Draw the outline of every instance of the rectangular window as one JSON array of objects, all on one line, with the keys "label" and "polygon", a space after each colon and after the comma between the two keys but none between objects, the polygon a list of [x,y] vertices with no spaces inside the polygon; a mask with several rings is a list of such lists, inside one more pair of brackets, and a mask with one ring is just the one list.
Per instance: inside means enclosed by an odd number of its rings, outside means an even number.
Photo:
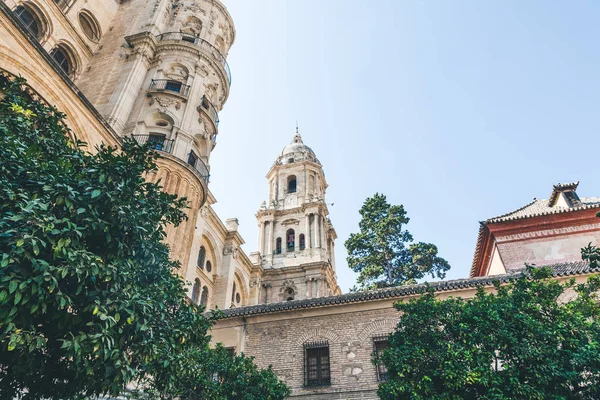
[{"label": "rectangular window", "polygon": [[163,150],[164,146],[165,138],[165,136],[159,135],[150,134],[148,138],[148,142],[151,149],[158,150]]},{"label": "rectangular window", "polygon": [[182,87],[182,83],[181,82],[173,81],[168,81],[166,84],[166,90],[172,91],[175,92],[180,92]]},{"label": "rectangular window", "polygon": [[380,358],[384,350],[388,348],[388,336],[381,336],[373,338],[373,342],[374,354],[377,360],[376,364],[377,377],[378,381],[385,381],[388,377],[388,373],[387,369],[379,358]]},{"label": "rectangular window", "polygon": [[198,158],[198,157],[192,150],[189,154],[188,159],[188,164],[194,166],[195,168]]},{"label": "rectangular window", "polygon": [[328,342],[324,341],[325,342],[318,342],[308,343],[304,345],[305,361],[305,387],[327,386],[331,384],[330,373],[330,368],[329,347]]}]

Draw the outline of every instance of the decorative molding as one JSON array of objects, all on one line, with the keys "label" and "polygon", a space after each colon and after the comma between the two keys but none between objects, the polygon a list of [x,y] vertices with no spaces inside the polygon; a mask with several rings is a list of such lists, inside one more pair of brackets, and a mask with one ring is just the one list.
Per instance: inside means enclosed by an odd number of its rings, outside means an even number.
[{"label": "decorative molding", "polygon": [[233,259],[238,259],[239,257],[239,247],[233,246],[232,245],[224,247],[223,252],[223,256],[232,255]]},{"label": "decorative molding", "polygon": [[149,105],[152,106],[156,101],[160,107],[167,108],[173,106],[178,111],[181,107],[181,103],[180,101],[170,97],[158,96],[152,96],[150,100]]},{"label": "decorative molding", "polygon": [[553,236],[570,234],[600,229],[600,223],[595,224],[591,224],[544,230],[514,234],[513,235],[499,236],[496,237],[496,243],[502,243],[512,241],[520,240]]}]

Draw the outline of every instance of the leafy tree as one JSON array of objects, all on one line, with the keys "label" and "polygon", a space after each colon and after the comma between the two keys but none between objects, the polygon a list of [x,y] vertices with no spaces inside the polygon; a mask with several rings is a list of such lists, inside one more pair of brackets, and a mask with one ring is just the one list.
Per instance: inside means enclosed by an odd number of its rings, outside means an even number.
[{"label": "leafy tree", "polygon": [[[161,398],[185,400],[201,400],[205,399],[220,400],[270,400],[283,399],[290,395],[291,391],[284,383],[279,380],[270,367],[265,370],[258,369],[251,358],[240,355],[233,355],[219,344],[215,349],[208,352],[204,351],[196,346],[192,346],[180,352],[178,356],[181,361],[177,371],[169,374],[173,379],[174,390],[169,391],[169,395]],[[150,399],[155,399],[150,392]]]},{"label": "leafy tree", "polygon": [[[528,268],[524,274],[505,285],[496,284],[495,292],[486,293],[481,287],[474,298],[466,300],[455,298],[440,300],[430,291],[417,299],[402,303],[396,303],[396,307],[402,314],[395,332],[390,337],[389,346],[380,359],[389,370],[389,379],[380,385],[378,393],[381,399],[594,399],[600,398],[600,328],[598,321],[600,310],[596,295],[600,285],[598,277],[590,278],[586,284],[576,284],[573,279],[563,284],[554,279],[550,270]],[[570,302],[563,302],[565,298],[574,297]]]},{"label": "leafy tree", "polygon": [[[600,248],[594,246],[590,243],[588,246],[582,249],[582,257],[583,259],[588,261],[594,267],[600,267]],[[600,212],[595,216],[600,217]]]},{"label": "leafy tree", "polygon": [[410,221],[402,205],[389,205],[385,195],[377,193],[372,197],[367,198],[359,212],[362,218],[359,224],[360,232],[351,235],[345,243],[348,253],[347,261],[350,268],[354,271],[359,273],[358,282],[360,289],[369,289],[402,285],[413,283],[429,274],[433,277],[444,278],[446,272],[450,267],[447,261],[437,255],[438,250],[435,245],[427,243],[413,243],[413,236],[403,227]]},{"label": "leafy tree", "polygon": [[[169,259],[169,249],[163,242],[166,224],[179,224],[184,217],[185,200],[163,192],[159,186],[145,181],[144,176],[155,171],[157,154],[125,138],[120,149],[102,146],[93,155],[83,151],[64,124],[64,115],[57,110],[32,99],[22,88],[26,81],[19,79],[12,82],[0,80],[0,137],[4,138],[0,151],[0,399],[72,399],[103,394],[117,395],[129,382],[140,382],[158,397],[169,398],[179,390],[177,373],[190,366],[184,364],[180,353],[195,351],[195,367],[205,360],[219,360],[209,346],[208,332],[213,320],[203,316],[202,311],[187,301],[183,281],[173,272],[179,265]],[[279,383],[270,371],[260,372],[253,370],[259,381]]]}]

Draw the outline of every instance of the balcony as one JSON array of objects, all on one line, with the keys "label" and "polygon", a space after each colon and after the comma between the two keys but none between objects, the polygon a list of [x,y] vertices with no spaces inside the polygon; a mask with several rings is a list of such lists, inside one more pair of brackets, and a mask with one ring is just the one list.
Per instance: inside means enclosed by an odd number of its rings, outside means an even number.
[{"label": "balcony", "polygon": [[202,111],[212,120],[215,125],[215,128],[217,128],[219,124],[219,118],[218,113],[216,109],[212,103],[204,96],[203,96],[201,100],[200,105],[198,108],[198,111]]},{"label": "balcony", "polygon": [[174,145],[174,140],[167,139],[163,136],[157,135],[132,135],[135,140],[140,144],[148,144],[151,149],[161,151],[167,153],[172,153]]},{"label": "balcony", "polygon": [[210,174],[208,168],[204,162],[192,151],[188,154],[188,156],[187,163],[197,170],[204,179],[207,184],[209,183]]},{"label": "balcony", "polygon": [[158,41],[173,41],[186,42],[202,49],[211,54],[224,69],[228,80],[229,85],[231,85],[231,74],[230,69],[226,60],[219,50],[207,41],[193,35],[179,32],[168,32],[157,36]]},{"label": "balcony", "polygon": [[[139,144],[147,144],[151,149],[170,154],[173,154],[174,146],[174,140],[168,139],[160,135],[131,135]],[[188,155],[186,162],[196,170],[202,177],[208,185],[210,175],[209,170],[205,163],[192,151]],[[181,157],[175,157],[181,159]]]},{"label": "balcony", "polygon": [[181,82],[172,80],[165,79],[161,79],[155,80],[153,79],[148,90],[164,92],[169,92],[177,94],[185,98],[189,95],[190,87],[189,85],[186,85]]}]

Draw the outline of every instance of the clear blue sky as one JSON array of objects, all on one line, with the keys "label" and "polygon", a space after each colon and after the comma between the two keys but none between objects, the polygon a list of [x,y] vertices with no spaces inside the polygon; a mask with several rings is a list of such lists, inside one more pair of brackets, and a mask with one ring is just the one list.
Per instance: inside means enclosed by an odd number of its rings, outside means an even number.
[{"label": "clear blue sky", "polygon": [[600,55],[600,1],[550,1],[254,0],[224,0],[236,24],[237,37],[228,57],[233,77],[230,97],[220,115],[220,134],[211,161],[211,189],[218,200],[215,208],[222,218],[239,217],[247,253],[257,249],[257,225],[254,215],[268,191],[265,175],[279,151],[292,139],[296,118],[305,142],[312,147],[323,164],[329,185],[327,195],[333,223],[337,231],[337,275],[343,292],[355,283],[355,275],[346,267],[344,241],[358,229],[359,209],[366,198],[377,192],[386,194],[390,202],[404,205],[411,220],[408,227],[417,241],[432,242],[453,267],[446,278],[467,277],[470,267],[480,220],[508,212],[529,202],[533,197],[547,198],[554,183],[580,180],[579,196],[600,196],[599,166]]}]

